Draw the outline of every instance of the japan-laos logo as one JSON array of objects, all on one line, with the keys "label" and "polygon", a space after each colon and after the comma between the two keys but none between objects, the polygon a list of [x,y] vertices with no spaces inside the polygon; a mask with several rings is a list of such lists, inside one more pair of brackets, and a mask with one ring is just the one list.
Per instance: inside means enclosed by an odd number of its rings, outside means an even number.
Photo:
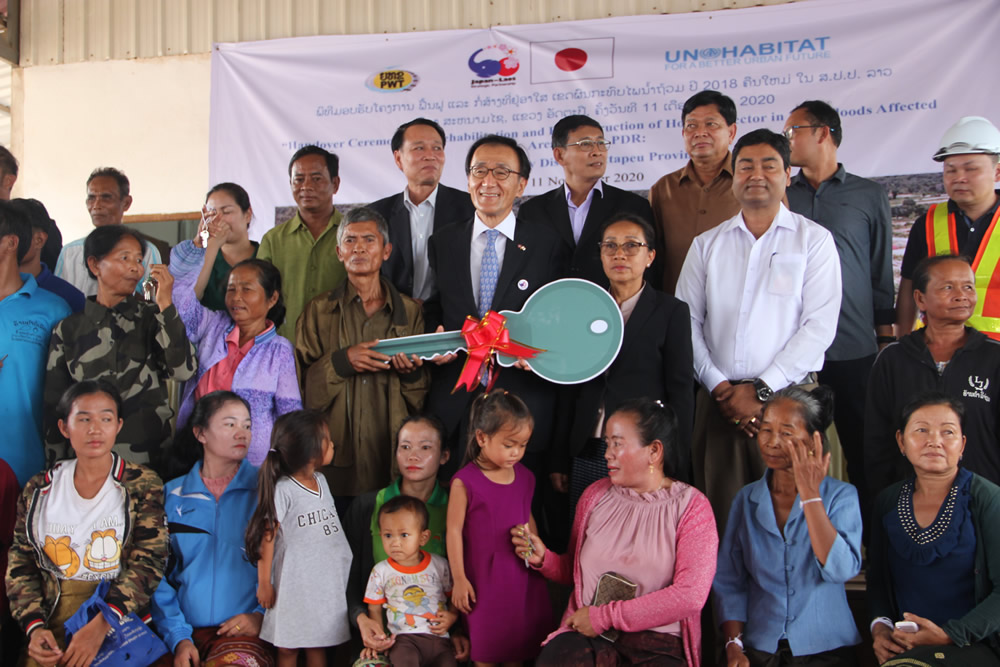
[{"label": "japan-laos logo", "polygon": [[419,77],[413,72],[394,67],[390,67],[369,76],[366,80],[365,84],[367,88],[376,92],[388,93],[408,91],[414,87],[419,81]]},{"label": "japan-laos logo", "polygon": [[511,77],[518,71],[520,64],[516,56],[516,50],[511,46],[502,43],[498,43],[477,50],[471,54],[468,60],[468,65],[471,71],[481,78],[485,79],[497,76],[506,77]]}]

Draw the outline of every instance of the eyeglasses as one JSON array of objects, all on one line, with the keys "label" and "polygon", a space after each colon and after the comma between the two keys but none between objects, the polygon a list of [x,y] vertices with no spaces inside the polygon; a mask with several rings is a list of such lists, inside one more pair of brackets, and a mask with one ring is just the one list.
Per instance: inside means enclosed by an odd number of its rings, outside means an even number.
[{"label": "eyeglasses", "polygon": [[648,244],[639,242],[629,241],[620,244],[610,241],[598,242],[602,255],[609,256],[613,256],[618,253],[619,247],[623,250],[626,256],[636,256],[639,252],[640,248],[648,247]]},{"label": "eyeglasses", "polygon": [[470,175],[477,179],[484,179],[491,172],[497,181],[506,181],[511,174],[521,175],[517,172],[506,167],[500,166],[492,168],[488,168],[483,166],[477,166],[470,169]]},{"label": "eyeglasses", "polygon": [[827,127],[824,125],[793,125],[784,130],[782,134],[784,135],[786,139],[790,141],[792,138],[795,130],[800,129],[814,128],[818,128]]},{"label": "eyeglasses", "polygon": [[586,152],[591,152],[596,148],[600,151],[608,151],[609,147],[612,143],[611,141],[603,140],[593,140],[586,139],[571,143],[566,144],[566,147],[575,146]]}]

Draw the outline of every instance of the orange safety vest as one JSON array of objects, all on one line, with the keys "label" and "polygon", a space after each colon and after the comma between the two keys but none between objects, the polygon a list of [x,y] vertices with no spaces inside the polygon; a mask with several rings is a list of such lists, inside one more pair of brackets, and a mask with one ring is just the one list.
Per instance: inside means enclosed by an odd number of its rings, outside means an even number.
[{"label": "orange safety vest", "polygon": [[[980,244],[972,265],[975,276],[977,299],[973,314],[967,323],[993,339],[1000,340],[1000,231],[996,240],[992,239],[1000,217],[999,206]],[[928,256],[951,254],[960,254],[955,229],[956,222],[954,213],[949,212],[947,203],[932,205],[927,212],[925,221]]]}]

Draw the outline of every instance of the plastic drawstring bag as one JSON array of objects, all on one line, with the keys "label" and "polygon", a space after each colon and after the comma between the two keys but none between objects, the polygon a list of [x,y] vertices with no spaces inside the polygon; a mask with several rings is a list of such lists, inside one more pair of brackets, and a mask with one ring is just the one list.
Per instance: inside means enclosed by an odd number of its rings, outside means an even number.
[{"label": "plastic drawstring bag", "polygon": [[120,622],[118,616],[108,605],[104,599],[110,586],[110,580],[104,580],[98,586],[94,593],[64,624],[67,640],[99,614],[102,614],[111,627],[90,667],[145,667],[167,653],[167,648],[163,641],[134,613],[129,613]]}]

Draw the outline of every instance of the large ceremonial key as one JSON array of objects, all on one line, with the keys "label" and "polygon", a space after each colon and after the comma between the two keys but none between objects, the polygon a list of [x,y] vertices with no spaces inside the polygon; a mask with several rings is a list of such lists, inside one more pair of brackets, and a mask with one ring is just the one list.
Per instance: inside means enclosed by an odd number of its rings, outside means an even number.
[{"label": "large ceremonial key", "polygon": [[[479,353],[484,357],[495,353],[499,365],[510,367],[521,357],[536,374],[554,383],[571,384],[584,382],[604,372],[615,359],[621,347],[624,325],[620,310],[610,294],[595,284],[581,279],[561,279],[543,286],[528,298],[520,312],[504,311],[489,314],[480,321],[470,319],[463,331],[442,332],[382,340],[373,349],[387,355],[401,354],[415,355],[424,360],[462,350]],[[517,350],[526,347],[533,348],[534,357],[527,354],[504,354],[503,350]],[[504,328],[509,333],[510,347],[495,342]],[[478,344],[484,337],[489,339],[490,344]]]}]

